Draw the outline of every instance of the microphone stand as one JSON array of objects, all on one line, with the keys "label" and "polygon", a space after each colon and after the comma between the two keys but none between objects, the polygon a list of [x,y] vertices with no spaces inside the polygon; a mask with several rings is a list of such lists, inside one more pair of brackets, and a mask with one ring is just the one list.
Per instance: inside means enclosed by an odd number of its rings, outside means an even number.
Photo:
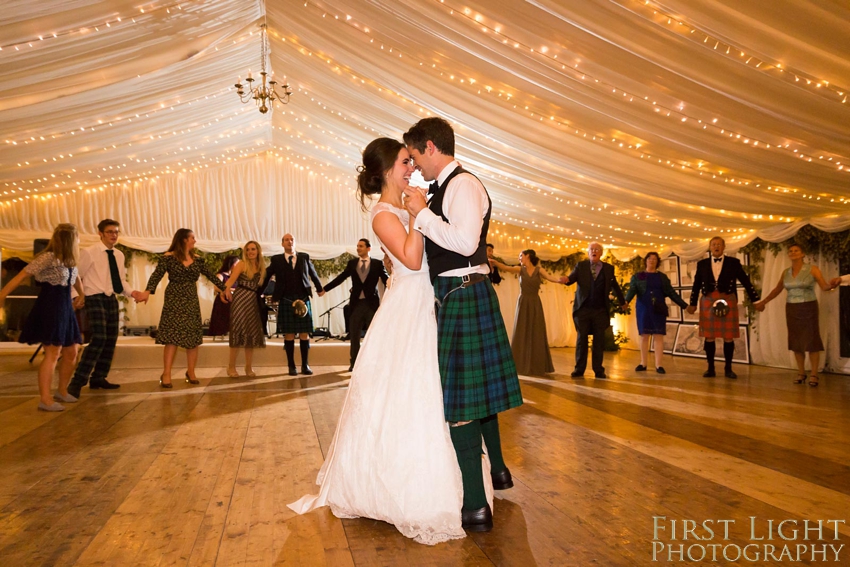
[{"label": "microphone stand", "polygon": [[331,307],[319,316],[319,318],[326,317],[325,326],[328,330],[328,335],[322,338],[316,339],[316,342],[324,341],[332,339],[338,339],[341,337],[337,336],[331,335],[330,326],[330,313],[335,309],[349,302],[349,299],[345,299],[338,304]]}]

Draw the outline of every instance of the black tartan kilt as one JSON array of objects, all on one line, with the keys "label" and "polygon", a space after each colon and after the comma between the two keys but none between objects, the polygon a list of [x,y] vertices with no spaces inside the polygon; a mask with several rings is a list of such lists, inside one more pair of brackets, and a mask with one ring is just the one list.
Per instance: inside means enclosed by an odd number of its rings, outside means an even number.
[{"label": "black tartan kilt", "polygon": [[311,302],[309,298],[303,298],[307,308],[307,314],[303,317],[297,317],[294,313],[292,304],[297,298],[282,298],[278,307],[277,333],[282,334],[288,334],[313,333],[313,319],[312,315]]}]

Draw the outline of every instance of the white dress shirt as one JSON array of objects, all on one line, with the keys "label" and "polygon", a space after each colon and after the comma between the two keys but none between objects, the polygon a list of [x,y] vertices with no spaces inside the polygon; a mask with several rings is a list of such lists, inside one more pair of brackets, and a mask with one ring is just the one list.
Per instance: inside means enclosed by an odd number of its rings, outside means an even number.
[{"label": "white dress shirt", "polygon": [[[98,243],[81,251],[79,265],[79,274],[82,279],[85,296],[100,294],[110,296],[114,294],[109,267],[107,248],[102,242]],[[120,250],[112,248],[123,288],[122,296],[130,297],[134,290],[129,285],[126,281],[126,270],[124,266],[125,258]]]},{"label": "white dress shirt", "polygon": [[[473,175],[459,175],[452,179],[445,191],[442,206],[442,212],[451,222],[446,222],[438,215],[426,208],[415,217],[414,228],[440,247],[465,256],[471,256],[477,249],[485,216],[489,207],[489,200],[483,184]],[[490,270],[488,263],[445,271],[439,276],[454,277],[476,273],[489,274]],[[441,185],[460,164],[456,161],[451,161],[439,174],[436,181]]]},{"label": "white dress shirt", "polygon": [[721,257],[721,262],[716,262],[714,256],[710,256],[713,274],[714,276],[715,282],[719,281],[719,277],[725,260],[725,255]]}]

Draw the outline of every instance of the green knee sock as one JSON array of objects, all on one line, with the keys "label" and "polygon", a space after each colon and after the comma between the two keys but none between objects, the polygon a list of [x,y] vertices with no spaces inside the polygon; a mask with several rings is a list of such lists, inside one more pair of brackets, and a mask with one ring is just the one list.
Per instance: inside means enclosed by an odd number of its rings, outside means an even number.
[{"label": "green knee sock", "polygon": [[467,510],[474,510],[484,507],[487,503],[483,481],[481,424],[477,419],[468,424],[456,427],[450,427],[451,438],[455,449],[462,476],[464,493],[463,498],[463,508]]},{"label": "green knee sock", "polygon": [[491,473],[497,473],[501,472],[507,468],[504,462],[501,447],[498,419],[498,414],[489,416],[480,420],[481,424],[481,432],[487,449],[487,453],[491,464]]}]

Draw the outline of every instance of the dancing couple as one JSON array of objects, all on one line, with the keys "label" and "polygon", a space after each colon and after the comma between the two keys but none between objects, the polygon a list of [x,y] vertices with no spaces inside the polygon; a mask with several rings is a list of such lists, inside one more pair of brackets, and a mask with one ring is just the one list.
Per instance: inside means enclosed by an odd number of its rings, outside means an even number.
[{"label": "dancing couple", "polygon": [[[306,496],[289,506],[300,514],[327,505],[339,518],[366,517],[391,522],[403,535],[429,545],[465,536],[463,532],[492,530],[492,490],[513,487],[512,477],[502,458],[497,414],[522,404],[519,383],[505,328],[489,275],[486,240],[492,204],[482,183],[454,160],[454,132],[446,120],[429,117],[415,124],[404,136],[404,143],[388,138],[377,138],[365,148],[357,182],[362,204],[373,195],[380,195],[371,211],[372,227],[393,264],[393,283],[384,296],[356,362],[333,441],[318,476],[319,494]],[[408,185],[415,168],[432,184],[428,203],[421,191]]]}]

